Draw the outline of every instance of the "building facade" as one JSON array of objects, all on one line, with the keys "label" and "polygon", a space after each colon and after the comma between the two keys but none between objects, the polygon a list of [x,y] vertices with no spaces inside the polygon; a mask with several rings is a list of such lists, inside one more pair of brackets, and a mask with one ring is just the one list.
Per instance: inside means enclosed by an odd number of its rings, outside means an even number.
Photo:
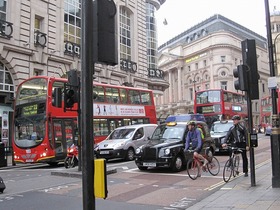
[{"label": "building facade", "polygon": [[[269,76],[268,56],[267,47],[267,42],[265,38],[234,22],[221,15],[217,14],[187,30],[165,43],[159,47],[159,69],[163,70],[166,80],[169,81],[170,87],[164,92],[163,96],[159,96],[156,100],[158,116],[163,119],[170,114],[175,114],[193,112],[194,98],[195,91],[200,90],[213,89],[215,88],[229,90],[235,92],[234,83],[233,69],[242,63],[242,59],[241,42],[246,39],[254,39],[256,43],[257,61],[258,71],[260,75],[259,84],[259,98],[269,94],[267,80]],[[260,124],[260,100],[252,100],[253,123]]]},{"label": "building facade", "polygon": [[[0,38],[0,129],[8,129],[9,136],[11,135],[11,118],[13,110],[13,100],[17,87],[22,81],[36,75],[43,75],[57,77],[64,77],[69,69],[74,69],[81,70],[81,61],[80,57],[81,49],[82,26],[81,13],[81,0],[37,0],[15,1],[0,0],[0,21],[1,25]],[[117,11],[117,16],[118,56],[119,64],[115,66],[108,66],[100,64],[95,64],[95,74],[97,82],[119,85],[127,85],[144,88],[154,88],[157,93],[163,94],[164,89],[168,87],[168,82],[164,80],[162,71],[158,70],[156,54],[157,49],[156,22],[154,15],[154,11],[159,8],[166,0],[115,0]],[[7,127],[3,128],[2,122],[7,119],[10,121]],[[9,137],[6,137],[1,139],[10,142]]]}]

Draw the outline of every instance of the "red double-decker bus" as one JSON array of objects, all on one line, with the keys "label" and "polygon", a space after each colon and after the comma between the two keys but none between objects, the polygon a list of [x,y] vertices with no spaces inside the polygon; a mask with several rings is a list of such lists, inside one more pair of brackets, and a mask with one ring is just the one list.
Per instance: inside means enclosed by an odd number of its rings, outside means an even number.
[{"label": "red double-decker bus", "polygon": [[[261,106],[260,110],[261,122],[260,121],[261,128],[265,130],[268,126],[271,126],[272,107],[272,101],[271,96],[266,96],[261,99]],[[280,111],[280,101],[279,103],[280,97],[280,92],[277,88],[276,92],[277,96],[276,100],[277,106],[277,110],[279,114]]]},{"label": "red double-decker bus", "polygon": [[210,89],[206,90],[200,91],[195,92],[194,111],[196,113],[203,114],[209,127],[214,121],[221,120],[226,120],[230,119],[235,115],[239,115],[243,118],[247,117],[247,103],[245,99],[245,95],[225,90],[221,89]]},{"label": "red double-decker bus", "polygon": [[[62,108],[56,107],[52,105],[52,93],[55,88],[61,88],[63,93],[64,84],[69,81],[66,79],[42,76],[38,76],[26,80],[18,86],[15,102],[14,113],[14,135],[12,140],[13,144],[15,162],[29,163],[44,162],[51,164],[55,164],[60,161],[63,161],[67,153],[67,148],[78,140],[77,129],[78,128],[77,111],[64,111],[64,103],[62,100]],[[122,86],[118,86],[106,84],[94,83],[94,94],[96,97],[93,104],[93,109],[94,113],[93,120],[94,143],[98,143],[106,138],[109,133],[117,127],[139,123],[157,123],[155,107],[153,99],[153,94],[151,90]],[[77,110],[77,104],[75,104],[72,110]]]}]

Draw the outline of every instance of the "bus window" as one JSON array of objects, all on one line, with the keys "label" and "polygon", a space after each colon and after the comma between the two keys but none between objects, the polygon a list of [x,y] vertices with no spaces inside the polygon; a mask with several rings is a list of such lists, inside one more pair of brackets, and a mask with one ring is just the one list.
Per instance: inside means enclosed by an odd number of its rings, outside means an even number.
[{"label": "bus window", "polygon": [[127,104],[128,100],[127,94],[127,90],[122,88],[120,88],[120,93],[121,103],[123,104]]},{"label": "bus window", "polygon": [[106,97],[106,101],[109,103],[119,103],[120,99],[119,101],[119,93],[117,88],[106,87],[105,89]]},{"label": "bus window", "polygon": [[140,92],[141,98],[141,104],[146,105],[152,105],[152,101],[150,95],[150,94],[151,93],[142,91]]},{"label": "bus window", "polygon": [[94,135],[97,136],[104,136],[109,135],[109,130],[107,122],[107,119],[94,119],[93,121]]},{"label": "bus window", "polygon": [[129,90],[129,94],[128,92],[130,103],[133,104],[140,104],[140,95],[138,90]]},{"label": "bus window", "polygon": [[101,86],[96,86],[93,90],[96,94],[96,99],[93,100],[96,102],[103,102],[105,101],[104,96],[104,88]]}]

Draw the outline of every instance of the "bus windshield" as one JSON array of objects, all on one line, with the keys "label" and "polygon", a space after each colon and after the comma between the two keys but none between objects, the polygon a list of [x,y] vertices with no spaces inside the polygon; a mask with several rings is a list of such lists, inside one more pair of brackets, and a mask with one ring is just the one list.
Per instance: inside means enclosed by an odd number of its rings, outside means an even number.
[{"label": "bus windshield", "polygon": [[38,78],[34,79],[27,81],[22,85],[18,87],[18,92],[16,100],[16,105],[19,105],[28,103],[36,101],[39,101],[46,100],[47,96],[47,80],[42,78]]},{"label": "bus windshield", "polygon": [[199,104],[205,104],[210,103],[221,102],[221,95],[219,90],[211,90],[207,91],[204,91],[200,93],[197,93],[196,96],[196,103]]},{"label": "bus windshield", "polygon": [[20,147],[24,148],[28,148],[33,147],[41,143],[42,142],[45,135],[45,119],[44,115],[38,115],[34,116],[22,117],[16,119],[15,124],[15,144]]}]

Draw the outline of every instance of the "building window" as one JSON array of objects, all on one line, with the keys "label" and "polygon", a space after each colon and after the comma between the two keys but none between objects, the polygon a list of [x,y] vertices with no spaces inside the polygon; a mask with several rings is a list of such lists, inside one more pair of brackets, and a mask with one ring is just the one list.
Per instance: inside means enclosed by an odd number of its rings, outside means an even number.
[{"label": "building window", "polygon": [[194,93],[193,88],[190,88],[189,90],[190,100],[193,101],[193,97]]},{"label": "building window", "polygon": [[34,30],[35,31],[41,31],[42,20],[43,18],[36,15],[35,15]]},{"label": "building window", "polygon": [[227,90],[227,81],[221,81],[220,86],[221,84],[221,89]]},{"label": "building window", "polygon": [[198,63],[195,63],[195,67],[197,71],[198,68]]},{"label": "building window", "polygon": [[0,20],[6,21],[6,0],[0,0]]},{"label": "building window", "polygon": [[191,71],[191,66],[188,66],[188,71]]},{"label": "building window", "polygon": [[64,41],[67,41],[81,45],[81,0],[64,0]]},{"label": "building window", "polygon": [[209,84],[205,84],[205,88],[206,90],[210,89],[210,85]]},{"label": "building window", "polygon": [[[131,53],[132,55],[131,48],[131,16],[129,11],[125,7],[121,7],[120,10],[120,58],[123,59],[131,60]],[[151,60],[147,62],[156,62]]]},{"label": "building window", "polygon": [[266,84],[262,83],[262,92],[265,93],[265,85]]},{"label": "building window", "polygon": [[222,63],[226,61],[226,56],[221,56],[221,61]]},{"label": "building window", "polygon": [[153,69],[157,69],[157,55],[156,57],[157,52],[157,48],[156,23],[155,12],[155,8],[152,4],[148,3],[146,3],[146,17],[147,23],[146,21],[147,37],[147,54],[148,64],[148,68]]},{"label": "building window", "polygon": [[258,112],[259,111],[258,109],[259,105],[258,107],[258,102],[255,102],[255,111]]},{"label": "building window", "polygon": [[238,60],[239,59],[235,58],[235,66],[239,65],[238,64]]},{"label": "building window", "polygon": [[203,63],[204,63],[204,67],[208,66],[207,65],[207,60],[204,60]]}]

